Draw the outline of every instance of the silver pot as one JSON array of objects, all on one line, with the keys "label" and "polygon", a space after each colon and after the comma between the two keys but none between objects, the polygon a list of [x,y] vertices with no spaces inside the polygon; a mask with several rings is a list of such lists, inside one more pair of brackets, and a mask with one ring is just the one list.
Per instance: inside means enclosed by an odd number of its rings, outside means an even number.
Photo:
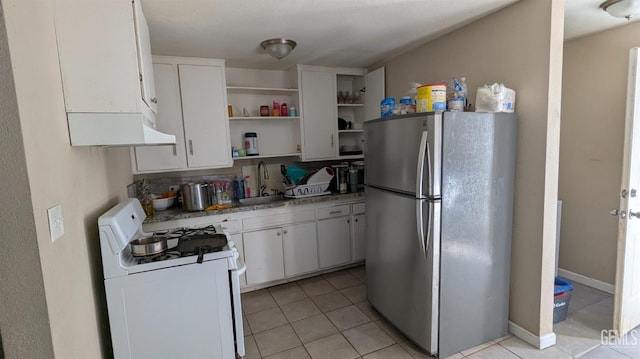
[{"label": "silver pot", "polygon": [[151,236],[147,237],[141,237],[134,240],[130,242],[131,251],[132,255],[136,257],[141,256],[145,256],[149,255],[156,254],[163,252],[167,249],[167,241],[166,237],[156,237]]},{"label": "silver pot", "polygon": [[208,184],[204,183],[188,183],[180,186],[182,195],[183,203],[183,208],[187,211],[201,211],[205,209],[210,206],[209,196],[208,189]]}]

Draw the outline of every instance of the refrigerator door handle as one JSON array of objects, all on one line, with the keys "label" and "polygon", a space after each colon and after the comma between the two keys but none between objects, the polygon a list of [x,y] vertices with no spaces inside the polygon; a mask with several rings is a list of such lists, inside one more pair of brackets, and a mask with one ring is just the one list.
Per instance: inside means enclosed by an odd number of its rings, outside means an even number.
[{"label": "refrigerator door handle", "polygon": [[429,206],[428,213],[427,227],[426,238],[424,242],[425,254],[425,256],[428,251],[430,238],[431,238],[432,228],[433,224],[434,210],[434,202],[433,202],[429,200],[428,202]]},{"label": "refrigerator door handle", "polygon": [[[424,200],[416,200],[416,214],[417,230],[419,245],[422,253],[426,259],[427,252],[426,248],[427,248],[425,241],[424,223],[423,208]],[[431,227],[431,221],[429,216],[428,226]]]},{"label": "refrigerator door handle", "polygon": [[428,131],[423,131],[422,133],[419,150],[418,157],[416,173],[416,194],[418,198],[422,198],[424,194],[424,187],[423,189],[425,166],[425,157],[427,161],[428,183],[431,184],[431,167],[429,150],[428,143]]}]

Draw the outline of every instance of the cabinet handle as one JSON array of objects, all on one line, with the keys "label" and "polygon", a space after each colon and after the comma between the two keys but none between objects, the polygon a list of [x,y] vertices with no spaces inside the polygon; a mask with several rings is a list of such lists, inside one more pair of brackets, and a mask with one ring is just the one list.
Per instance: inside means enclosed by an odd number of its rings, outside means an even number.
[{"label": "cabinet handle", "polygon": [[155,104],[159,103],[158,102],[156,97],[153,98],[152,97],[150,101]]},{"label": "cabinet handle", "polygon": [[283,233],[286,234],[289,232],[287,230],[283,230]]},{"label": "cabinet handle", "polygon": [[334,147],[334,136],[335,135],[331,134],[331,147]]},{"label": "cabinet handle", "polygon": [[358,219],[356,217],[355,222],[358,222]]},{"label": "cabinet handle", "polygon": [[350,220],[348,218],[347,223],[350,223]]},{"label": "cabinet handle", "polygon": [[193,155],[193,143],[191,139],[189,141],[190,154]]},{"label": "cabinet handle", "polygon": [[331,215],[338,214],[340,214],[342,213],[342,211],[332,211],[328,213]]},{"label": "cabinet handle", "polygon": [[282,234],[279,232],[277,232],[277,236],[280,236]]},{"label": "cabinet handle", "polygon": [[175,143],[172,147],[173,147],[173,155],[176,156],[177,156],[177,151]]}]

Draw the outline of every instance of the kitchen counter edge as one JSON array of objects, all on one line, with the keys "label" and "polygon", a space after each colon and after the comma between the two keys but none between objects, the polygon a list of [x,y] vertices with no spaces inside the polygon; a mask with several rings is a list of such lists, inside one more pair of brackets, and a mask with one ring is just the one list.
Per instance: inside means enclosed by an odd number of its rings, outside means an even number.
[{"label": "kitchen counter edge", "polygon": [[339,193],[328,195],[294,199],[285,199],[280,201],[264,204],[249,206],[241,205],[237,202],[234,202],[234,207],[226,209],[205,211],[194,211],[192,212],[186,211],[181,208],[157,211],[153,217],[148,217],[144,222],[144,224],[156,223],[174,220],[211,216],[223,214],[235,213],[274,208],[278,208],[312,203],[316,203],[330,201],[358,199],[360,198],[364,199],[364,191],[344,194]]}]

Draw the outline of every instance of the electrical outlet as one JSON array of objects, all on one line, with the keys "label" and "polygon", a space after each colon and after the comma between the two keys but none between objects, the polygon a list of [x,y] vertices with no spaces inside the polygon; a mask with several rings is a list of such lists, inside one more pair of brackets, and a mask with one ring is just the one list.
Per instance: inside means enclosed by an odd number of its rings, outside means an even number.
[{"label": "electrical outlet", "polygon": [[52,242],[60,238],[64,235],[64,220],[61,205],[57,205],[47,210],[49,223],[50,237]]}]

